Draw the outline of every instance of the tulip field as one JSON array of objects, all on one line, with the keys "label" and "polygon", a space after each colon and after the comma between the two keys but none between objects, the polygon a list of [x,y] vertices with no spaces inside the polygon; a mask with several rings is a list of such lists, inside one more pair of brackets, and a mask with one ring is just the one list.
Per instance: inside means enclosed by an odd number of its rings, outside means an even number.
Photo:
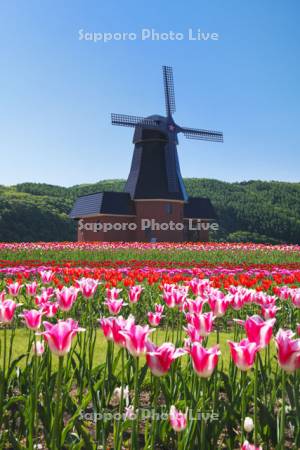
[{"label": "tulip field", "polygon": [[37,243],[4,244],[0,245],[0,449],[51,449],[94,450],[153,449],[207,450],[214,449],[271,450],[300,449],[300,246],[240,244]]}]

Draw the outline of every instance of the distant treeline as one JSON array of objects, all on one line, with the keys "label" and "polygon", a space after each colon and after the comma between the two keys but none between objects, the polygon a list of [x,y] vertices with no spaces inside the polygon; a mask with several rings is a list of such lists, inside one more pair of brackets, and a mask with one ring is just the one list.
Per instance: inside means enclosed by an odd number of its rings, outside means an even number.
[{"label": "distant treeline", "polygon": [[[201,196],[210,198],[218,215],[220,230],[213,236],[213,240],[232,241],[245,241],[277,243],[279,242],[300,243],[300,183],[251,181],[236,183],[227,183],[215,180],[190,178],[184,180],[190,196]],[[9,187],[0,186],[0,241],[54,241],[75,240],[75,223],[68,218],[68,214],[77,196],[100,191],[122,191],[124,186],[124,180],[106,180],[93,184],[78,185],[68,188],[45,184],[25,183]]]}]

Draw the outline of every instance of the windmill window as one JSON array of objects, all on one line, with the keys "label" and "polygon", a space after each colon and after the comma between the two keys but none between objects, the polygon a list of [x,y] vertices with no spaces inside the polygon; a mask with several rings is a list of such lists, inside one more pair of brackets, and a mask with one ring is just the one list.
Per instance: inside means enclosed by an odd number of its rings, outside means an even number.
[{"label": "windmill window", "polygon": [[166,214],[170,215],[171,213],[172,215],[173,209],[172,205],[171,203],[167,203],[165,206],[165,210]]}]

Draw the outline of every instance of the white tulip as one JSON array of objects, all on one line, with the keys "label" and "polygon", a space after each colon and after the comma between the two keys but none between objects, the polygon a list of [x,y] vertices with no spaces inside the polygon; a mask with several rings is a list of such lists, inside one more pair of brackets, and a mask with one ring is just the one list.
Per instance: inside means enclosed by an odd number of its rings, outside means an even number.
[{"label": "white tulip", "polygon": [[246,417],[244,421],[244,430],[249,433],[254,429],[254,425],[253,421],[250,417]]}]

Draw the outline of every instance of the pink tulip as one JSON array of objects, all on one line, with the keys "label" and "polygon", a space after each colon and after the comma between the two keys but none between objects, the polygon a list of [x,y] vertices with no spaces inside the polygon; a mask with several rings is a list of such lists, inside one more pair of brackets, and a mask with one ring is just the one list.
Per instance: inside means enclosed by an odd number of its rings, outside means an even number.
[{"label": "pink tulip", "polygon": [[148,339],[149,334],[154,331],[154,329],[150,329],[148,325],[143,326],[132,324],[128,329],[124,329],[118,333],[125,338],[126,347],[129,352],[133,357],[138,357],[146,353],[147,349],[146,347],[146,343]]},{"label": "pink tulip", "polygon": [[49,299],[50,298],[54,295],[55,292],[53,287],[42,287],[42,294],[44,295],[48,295]]},{"label": "pink tulip", "polygon": [[33,309],[31,310],[24,310],[22,314],[20,314],[20,317],[23,317],[25,323],[28,328],[32,330],[37,330],[40,328],[43,314],[43,312],[38,310]]},{"label": "pink tulip", "polygon": [[200,335],[197,329],[194,325],[190,324],[188,324],[186,328],[185,326],[184,329],[188,337],[188,340],[186,340],[186,345],[190,344],[188,343],[198,342],[202,342],[204,338],[204,337]]},{"label": "pink tulip", "polygon": [[191,286],[192,291],[195,296],[204,296],[204,295],[209,287],[210,287],[210,282],[208,279],[204,279],[200,280],[196,278],[193,278],[189,283],[190,288]]},{"label": "pink tulip", "polygon": [[69,287],[64,286],[61,290],[56,290],[56,296],[58,303],[60,309],[65,312],[71,310],[71,309],[77,298],[78,292],[80,290],[74,287],[73,286]]},{"label": "pink tulip", "polygon": [[54,294],[49,294],[47,290],[43,290],[41,294],[42,295],[37,295],[35,298],[35,304],[38,306],[44,305],[44,304],[48,303],[50,299],[53,295]]},{"label": "pink tulip", "polygon": [[26,294],[29,296],[35,296],[36,294],[37,289],[38,285],[37,282],[33,281],[31,284],[26,284]]},{"label": "pink tulip", "polygon": [[104,334],[104,335],[107,340],[112,340],[115,344],[120,346],[125,347],[126,343],[124,336],[120,333],[124,330],[130,329],[130,328],[134,323],[134,318],[131,314],[126,320],[121,316],[116,317],[102,318],[99,320],[101,328]]},{"label": "pink tulip", "polygon": [[147,350],[146,357],[147,364],[154,376],[162,376],[166,374],[169,370],[173,361],[177,358],[188,352],[184,349],[176,349],[173,343],[165,343],[157,347],[152,342],[148,341],[146,345]]},{"label": "pink tulip", "polygon": [[185,413],[184,413],[176,409],[174,405],[172,405],[170,409],[169,418],[171,427],[177,432],[180,432],[184,430],[187,426],[187,409]]},{"label": "pink tulip", "polygon": [[162,314],[160,313],[154,312],[148,312],[147,316],[150,325],[156,327],[159,325],[162,318]]},{"label": "pink tulip", "polygon": [[156,313],[160,313],[162,314],[164,310],[164,305],[159,304],[155,304],[155,311]]},{"label": "pink tulip", "polygon": [[214,317],[212,312],[207,312],[209,313],[197,314],[199,315],[187,313],[186,316],[188,323],[194,326],[198,332],[200,336],[208,336],[212,330]]},{"label": "pink tulip", "polygon": [[92,298],[95,294],[96,290],[98,286],[99,282],[93,279],[89,278],[81,278],[83,279],[77,281],[77,283],[82,294],[85,298]]},{"label": "pink tulip", "polygon": [[48,322],[43,322],[46,331],[41,333],[37,333],[37,335],[42,335],[48,344],[50,349],[55,355],[60,356],[64,356],[70,351],[71,347],[72,340],[78,332],[86,331],[84,330],[86,329],[78,327],[78,322],[76,322],[71,319],[68,319],[65,321],[60,320],[54,325]]},{"label": "pink tulip", "polygon": [[136,419],[137,415],[135,412],[133,404],[125,407],[124,419],[127,420],[131,420],[131,421]]},{"label": "pink tulip", "polygon": [[255,342],[261,349],[266,347],[269,343],[272,337],[273,327],[275,323],[276,319],[269,319],[265,321],[258,315],[254,315],[246,319],[244,323],[241,321],[236,321],[240,324],[243,323],[247,334],[247,336],[250,342]]},{"label": "pink tulip", "polygon": [[13,297],[14,297],[18,296],[19,292],[23,285],[22,286],[19,282],[15,282],[8,285],[8,293]]},{"label": "pink tulip", "polygon": [[112,330],[114,318],[101,318],[100,320],[99,318],[100,327],[102,330],[105,338],[108,340],[112,341],[113,339],[113,334]]},{"label": "pink tulip", "polygon": [[112,288],[107,288],[106,291],[106,298],[110,300],[117,300],[119,296],[119,295],[122,291],[122,289],[119,289],[114,287]]},{"label": "pink tulip", "polygon": [[176,306],[181,306],[185,301],[187,297],[188,291],[188,286],[180,286],[165,284],[164,287],[163,295],[163,299],[168,307],[170,308],[174,308]]},{"label": "pink tulip", "polygon": [[45,315],[48,318],[53,318],[57,313],[59,307],[58,303],[56,303],[46,302],[41,305],[41,310]]},{"label": "pink tulip", "polygon": [[221,353],[218,345],[208,349],[203,347],[199,342],[193,342],[189,351],[192,359],[194,369],[196,373],[199,377],[206,378],[211,376],[218,362],[218,358]]},{"label": "pink tulip", "polygon": [[195,300],[191,299],[187,299],[184,303],[184,310],[188,310],[189,313],[194,314],[201,314],[202,312],[203,307],[207,300],[197,296]]},{"label": "pink tulip", "polygon": [[172,292],[173,300],[175,301],[175,305],[178,306],[182,306],[183,304],[186,300],[188,293],[188,286],[178,286],[180,287],[173,288]]},{"label": "pink tulip", "polygon": [[251,444],[246,440],[243,444],[241,448],[241,450],[263,450],[261,446],[257,447],[253,444]]},{"label": "pink tulip", "polygon": [[129,290],[129,299],[131,303],[137,303],[141,296],[142,292],[145,289],[140,285],[134,285],[136,286],[131,286]]},{"label": "pink tulip", "polygon": [[52,281],[54,274],[52,271],[53,270],[41,270],[40,273],[41,279],[43,284],[48,284]]},{"label": "pink tulip", "polygon": [[14,302],[14,301],[10,299],[3,300],[5,301],[0,302],[0,323],[11,323],[14,317],[15,309],[22,304],[18,304]]},{"label": "pink tulip", "polygon": [[281,368],[287,372],[291,373],[300,368],[300,338],[296,339],[292,339],[295,334],[290,330],[286,330],[280,329],[277,334],[275,338],[277,348],[278,352],[278,361]]},{"label": "pink tulip", "polygon": [[33,341],[32,349],[33,353],[37,356],[42,356],[45,350],[44,343],[41,341],[37,341],[34,343]]},{"label": "pink tulip", "polygon": [[4,290],[0,292],[0,302],[3,302],[5,299],[6,294],[5,290]]},{"label": "pink tulip", "polygon": [[224,315],[230,303],[228,299],[229,298],[223,297],[225,298],[214,296],[213,297],[209,297],[208,301],[210,308],[212,312],[215,317],[220,317]]},{"label": "pink tulip", "polygon": [[124,300],[122,299],[117,300],[115,299],[107,299],[104,303],[108,308],[110,313],[114,315],[118,315],[120,312],[123,306],[128,305],[122,301]]},{"label": "pink tulip", "polygon": [[265,320],[273,318],[275,318],[277,311],[279,311],[281,308],[273,304],[268,304],[270,305],[261,305],[262,316],[263,316]]},{"label": "pink tulip", "polygon": [[291,289],[290,295],[291,297],[292,302],[296,308],[300,308],[300,288],[296,288],[298,289]]},{"label": "pink tulip", "polygon": [[126,347],[126,340],[122,332],[125,331],[129,330],[134,324],[135,320],[133,316],[129,316],[128,319],[124,319],[121,315],[112,321],[112,330],[113,340],[116,345],[119,345],[123,347]]},{"label": "pink tulip", "polygon": [[247,339],[244,339],[237,343],[228,340],[228,342],[233,360],[236,365],[240,370],[245,371],[251,369],[254,363],[256,354],[260,347],[255,342],[251,342]]},{"label": "pink tulip", "polygon": [[227,296],[226,297],[228,300],[231,307],[235,310],[240,310],[244,305],[245,301],[243,297],[238,293],[234,294],[230,294]]}]

